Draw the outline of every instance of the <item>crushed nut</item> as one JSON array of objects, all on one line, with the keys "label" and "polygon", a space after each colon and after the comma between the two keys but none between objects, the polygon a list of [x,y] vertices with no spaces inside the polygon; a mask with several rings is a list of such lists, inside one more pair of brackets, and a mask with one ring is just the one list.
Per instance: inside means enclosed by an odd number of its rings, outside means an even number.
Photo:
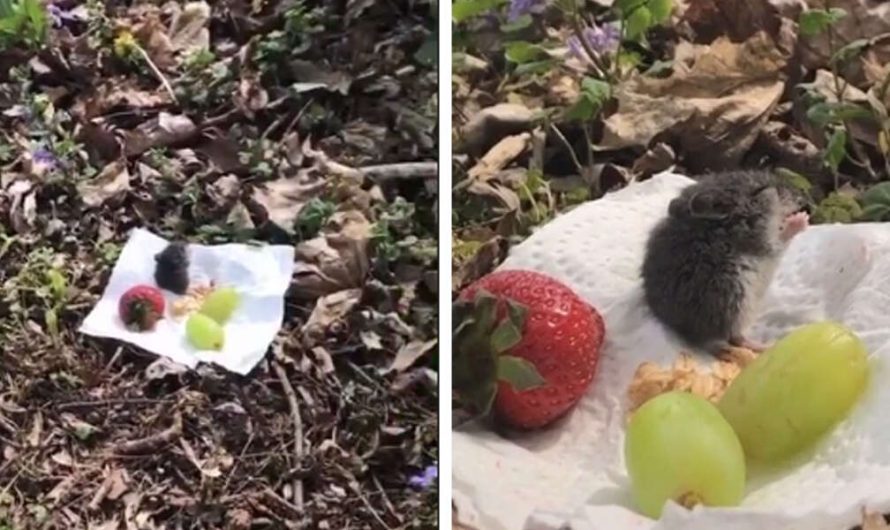
[{"label": "crushed nut", "polygon": [[700,366],[693,357],[685,353],[681,354],[671,367],[663,368],[652,362],[645,362],[639,365],[628,389],[628,395],[630,402],[630,412],[635,410],[648,400],[658,395],[672,390],[687,391],[713,402],[718,401],[732,381],[736,378],[743,368],[757,358],[757,354],[751,350],[740,348],[733,348],[726,351],[722,358],[712,364],[709,368]]},{"label": "crushed nut", "polygon": [[214,290],[214,284],[197,284],[189,287],[185,295],[175,301],[171,305],[171,312],[174,318],[178,318],[198,310],[208,294]]}]

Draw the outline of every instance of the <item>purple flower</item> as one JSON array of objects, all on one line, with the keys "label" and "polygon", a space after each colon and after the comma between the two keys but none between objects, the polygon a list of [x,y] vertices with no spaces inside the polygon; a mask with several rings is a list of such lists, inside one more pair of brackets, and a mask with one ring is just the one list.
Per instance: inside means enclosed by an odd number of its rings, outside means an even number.
[{"label": "purple flower", "polygon": [[438,468],[435,464],[424,469],[424,471],[409,478],[409,484],[415,487],[423,489],[427,488],[434,484],[438,477]]},{"label": "purple flower", "polygon": [[510,4],[508,12],[508,22],[514,22],[522,16],[540,12],[543,7],[541,0],[510,0]]},{"label": "purple flower", "polygon": [[58,28],[63,26],[67,22],[76,22],[82,19],[75,12],[63,9],[53,3],[51,3],[46,6],[49,17],[52,21],[54,27]]},{"label": "purple flower", "polygon": [[36,149],[31,152],[31,173],[35,175],[42,175],[48,172],[54,171],[58,166],[58,158],[50,151],[42,147]]},{"label": "purple flower", "polygon": [[[620,39],[620,34],[618,29],[615,25],[609,24],[601,26],[587,27],[582,32],[583,39],[593,51],[602,54],[610,53],[616,50]],[[587,60],[589,59],[580,41],[577,36],[573,36],[568,39],[567,43],[571,55],[580,60]]]}]

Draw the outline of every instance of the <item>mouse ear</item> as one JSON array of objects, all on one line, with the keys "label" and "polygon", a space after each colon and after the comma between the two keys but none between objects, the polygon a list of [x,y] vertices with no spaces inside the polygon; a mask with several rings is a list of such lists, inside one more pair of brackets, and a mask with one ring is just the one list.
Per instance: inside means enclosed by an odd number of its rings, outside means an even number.
[{"label": "mouse ear", "polygon": [[688,215],[697,218],[715,220],[726,219],[729,215],[731,206],[724,192],[716,190],[702,190],[691,196],[688,200],[687,209]]}]

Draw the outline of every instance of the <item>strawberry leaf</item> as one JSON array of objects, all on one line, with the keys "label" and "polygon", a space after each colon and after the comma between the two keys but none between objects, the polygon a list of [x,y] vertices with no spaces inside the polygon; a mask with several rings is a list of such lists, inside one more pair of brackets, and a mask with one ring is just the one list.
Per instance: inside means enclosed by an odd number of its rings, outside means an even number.
[{"label": "strawberry leaf", "polygon": [[494,329],[490,339],[491,351],[496,354],[500,354],[507,351],[520,342],[522,338],[521,331],[509,320],[505,320]]},{"label": "strawberry leaf", "polygon": [[515,356],[505,355],[500,355],[497,361],[497,371],[498,379],[506,381],[518,391],[524,391],[545,385],[548,382],[542,377],[533,364],[526,360]]}]

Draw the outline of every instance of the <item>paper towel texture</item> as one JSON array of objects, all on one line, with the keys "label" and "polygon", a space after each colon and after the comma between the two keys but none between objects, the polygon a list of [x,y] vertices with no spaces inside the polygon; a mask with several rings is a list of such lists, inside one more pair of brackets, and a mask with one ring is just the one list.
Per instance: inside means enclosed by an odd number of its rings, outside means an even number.
[{"label": "paper towel texture", "polygon": [[245,375],[261,360],[282,324],[284,312],[284,295],[290,283],[294,265],[294,248],[289,246],[269,246],[255,247],[243,244],[207,245],[189,245],[189,276],[192,281],[215,281],[217,285],[234,287],[241,296],[241,304],[225,327],[225,343],[222,351],[198,351],[188,342],[185,335],[185,319],[177,320],[170,317],[169,308],[179,296],[163,290],[167,306],[167,315],[150,334],[129,331],[120,320],[118,314],[118,301],[126,290],[137,284],[155,285],[154,277],[155,257],[169,242],[143,229],[135,229],[120,255],[102,297],[82,324],[80,331],[89,335],[119,339],[192,368],[196,367],[199,361],[218,364],[230,371]]},{"label": "paper towel texture", "polygon": [[639,277],[646,239],[653,226],[666,214],[668,202],[693,181],[685,177],[666,173],[583,205],[549,223],[516,248],[500,268],[536,270],[561,280],[604,314],[606,339],[594,384],[573,412],[549,430],[509,440],[477,428],[454,433],[454,498],[462,519],[485,530],[558,529],[569,523],[574,530],[714,530],[843,530],[860,522],[862,506],[873,510],[890,511],[890,392],[885,382],[890,346],[890,225],[878,224],[815,226],[795,238],[783,260],[751,335],[754,340],[772,341],[802,323],[828,319],[839,321],[854,329],[869,347],[873,369],[872,383],[854,412],[809,455],[773,476],[751,476],[743,506],[731,509],[697,508],[691,512],[671,504],[658,523],[634,512],[622,455],[627,402],[625,393],[637,366],[646,360],[669,365],[682,348],[645,309]]}]

